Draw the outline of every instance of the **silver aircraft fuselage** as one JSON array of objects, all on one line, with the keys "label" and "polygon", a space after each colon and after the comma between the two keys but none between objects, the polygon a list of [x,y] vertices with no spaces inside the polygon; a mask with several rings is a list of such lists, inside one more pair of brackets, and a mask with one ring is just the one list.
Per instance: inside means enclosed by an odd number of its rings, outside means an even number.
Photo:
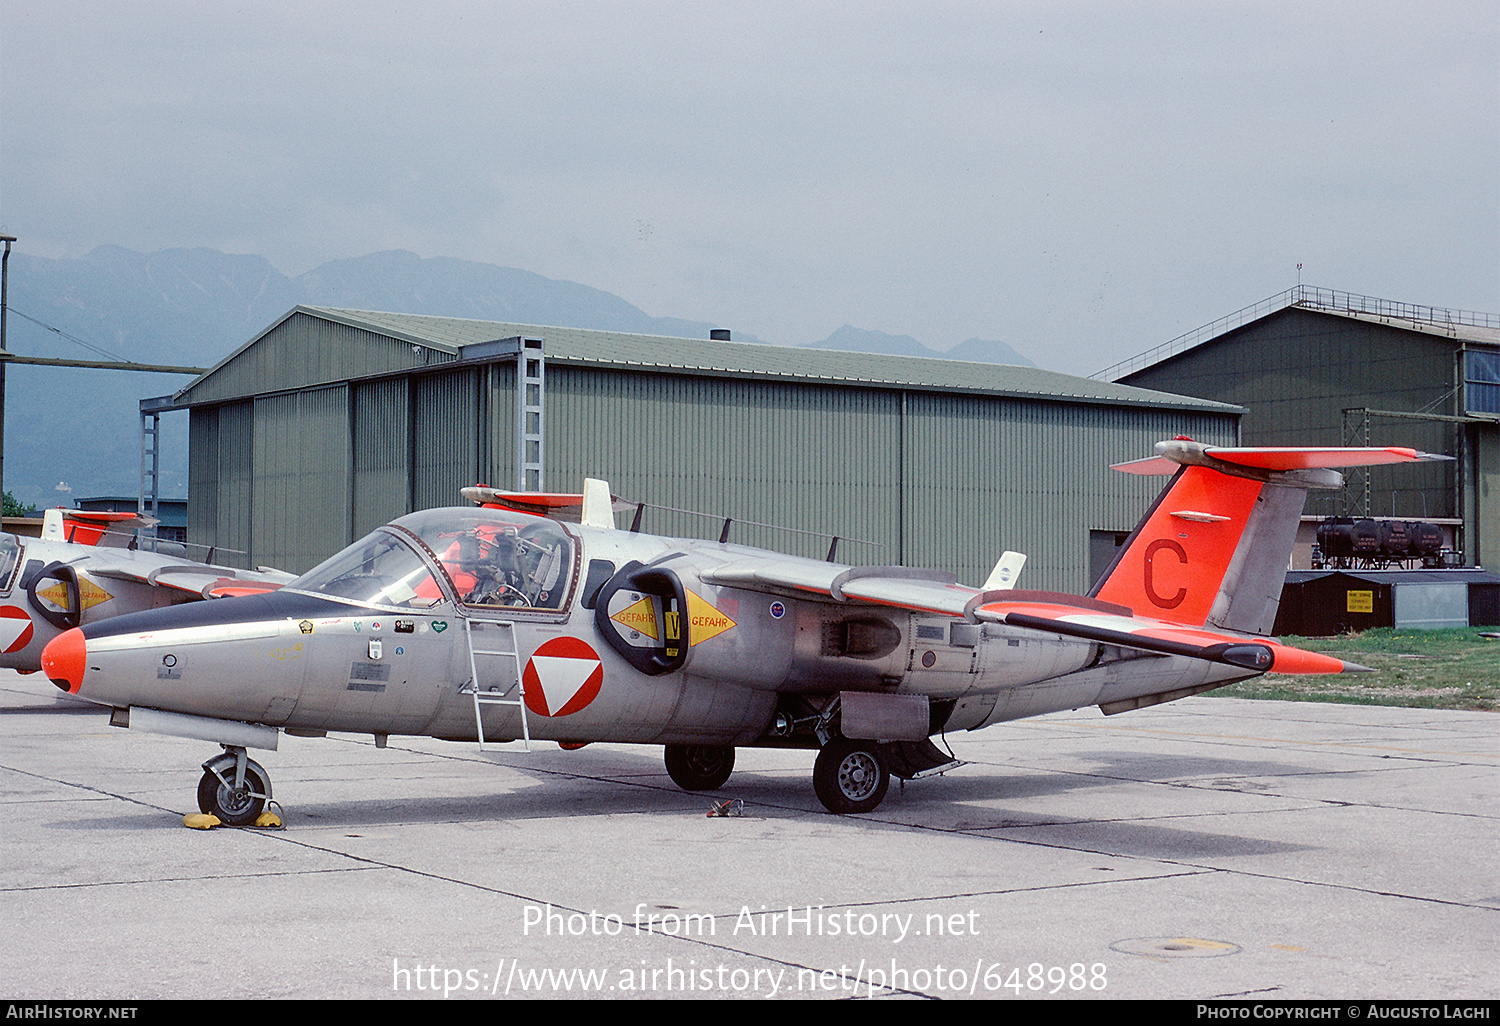
[{"label": "silver aircraft fuselage", "polygon": [[[1098,643],[990,623],[975,625],[897,606],[850,605],[794,588],[748,590],[714,583],[714,570],[766,556],[748,547],[581,527],[499,510],[454,508],[413,514],[379,530],[277,592],[125,616],[83,626],[64,658],[68,692],[120,709],[139,707],[309,732],[338,731],[476,739],[475,678],[481,694],[524,693],[526,725],[520,704],[480,703],[484,738],[729,745],[797,743],[775,729],[778,713],[794,718],[838,691],[923,696],[933,705],[930,732],[976,728],[1004,720],[1187,688],[1248,675],[1238,667],[1170,656],[1104,652]],[[801,563],[814,577],[847,571],[842,565],[777,556],[778,566]],[[497,536],[510,544],[503,567],[492,550]]]}]

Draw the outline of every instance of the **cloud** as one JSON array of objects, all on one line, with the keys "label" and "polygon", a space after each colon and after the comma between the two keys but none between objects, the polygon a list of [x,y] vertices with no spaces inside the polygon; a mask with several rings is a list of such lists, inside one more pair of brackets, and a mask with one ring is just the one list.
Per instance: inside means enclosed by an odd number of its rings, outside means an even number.
[{"label": "cloud", "polygon": [[263,254],[291,275],[327,260],[395,248],[514,266],[612,291],[654,314],[719,321],[772,341],[807,343],[848,322],[915,337],[940,349],[972,336],[1004,339],[1059,369],[1086,373],[1293,284],[1299,260],[1309,282],[1403,300],[1479,309],[1500,307],[1500,173],[1496,173],[1499,16],[1492,4],[927,4],[531,3],[261,4],[241,9],[182,2],[122,6],[56,0],[7,12],[0,196],[4,224],[31,253],[77,256],[104,242],[142,250],[195,245]]}]

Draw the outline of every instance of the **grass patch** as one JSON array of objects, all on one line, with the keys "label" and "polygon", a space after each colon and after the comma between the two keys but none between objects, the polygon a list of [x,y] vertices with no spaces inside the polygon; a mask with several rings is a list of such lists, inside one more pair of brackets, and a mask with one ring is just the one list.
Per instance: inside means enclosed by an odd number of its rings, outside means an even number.
[{"label": "grass patch", "polygon": [[1382,628],[1354,634],[1323,638],[1282,637],[1284,644],[1338,657],[1374,669],[1374,673],[1323,675],[1271,674],[1216,689],[1210,695],[1238,698],[1336,702],[1426,708],[1494,711],[1500,708],[1500,639],[1485,639],[1480,632],[1500,633],[1500,628],[1425,630]]}]

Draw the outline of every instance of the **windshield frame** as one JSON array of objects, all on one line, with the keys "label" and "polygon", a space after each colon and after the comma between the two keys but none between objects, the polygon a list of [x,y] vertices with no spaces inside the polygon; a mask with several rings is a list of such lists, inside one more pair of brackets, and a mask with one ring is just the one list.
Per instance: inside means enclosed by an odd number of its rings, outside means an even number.
[{"label": "windshield frame", "polygon": [[[412,513],[385,526],[399,533],[422,552],[440,573],[455,605],[466,615],[524,615],[528,618],[567,620],[578,585],[582,560],[582,540],[561,522],[551,518],[483,507],[442,507]],[[557,583],[560,593],[555,595],[556,602],[545,605],[507,605],[466,602],[444,559],[436,553],[413,525],[449,513],[454,528],[461,532],[476,525],[499,526],[520,535],[533,528],[556,533],[566,548],[563,556],[569,561],[565,576],[560,574]]]},{"label": "windshield frame", "polygon": [[17,581],[17,573],[24,563],[26,544],[20,536],[7,531],[0,535],[0,594],[9,595]]},{"label": "windshield frame", "polygon": [[[530,620],[567,621],[578,586],[583,551],[580,538],[557,520],[484,508],[452,507],[419,511],[379,527],[306,572],[282,589],[359,606],[419,615],[447,607],[467,617],[520,616]],[[553,534],[570,566],[560,571],[548,605],[511,605],[466,602],[446,562],[431,547],[418,530],[430,523],[439,523],[443,533],[458,536],[477,527],[495,527],[519,536],[532,527]],[[431,579],[436,580],[440,598],[428,607],[381,602],[299,585],[300,581],[335,561],[344,559],[351,551],[378,541],[382,537],[410,551]],[[447,524],[440,519],[445,513],[450,515]]]},{"label": "windshield frame", "polygon": [[[364,608],[382,609],[413,615],[429,614],[443,608],[456,606],[450,581],[420,539],[413,539],[409,532],[391,530],[391,524],[377,528],[310,569],[280,590],[315,596]],[[409,551],[417,563],[436,584],[439,594],[438,599],[426,607],[377,601],[301,585],[297,583],[337,560],[341,560],[356,549],[376,541],[383,536]]]}]

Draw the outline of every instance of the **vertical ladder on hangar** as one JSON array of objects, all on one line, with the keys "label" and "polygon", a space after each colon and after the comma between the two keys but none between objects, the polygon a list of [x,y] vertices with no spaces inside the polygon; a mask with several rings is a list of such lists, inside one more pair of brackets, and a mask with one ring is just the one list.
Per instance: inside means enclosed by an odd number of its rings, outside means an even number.
[{"label": "vertical ladder on hangar", "polygon": [[[149,399],[140,401],[140,447],[138,513],[159,520],[160,442],[160,405],[163,401]],[[137,534],[140,548],[156,551],[157,529],[154,523],[151,527],[138,529]]]},{"label": "vertical ladder on hangar", "polygon": [[[544,452],[545,355],[543,338],[511,337],[460,346],[459,361],[485,365],[495,370],[502,361],[514,360],[515,372],[514,408],[515,468],[515,490],[539,492],[545,489],[543,468]],[[489,466],[489,455],[486,449],[480,460],[480,466]]]},{"label": "vertical ladder on hangar", "polygon": [[545,363],[542,340],[521,338],[517,359],[516,431],[517,447],[517,490],[539,492],[544,490],[543,466],[544,396]]},{"label": "vertical ladder on hangar", "polygon": [[[468,616],[464,618],[471,670],[470,687],[473,699],[479,750],[485,751],[485,734],[482,719],[482,705],[509,705],[518,707],[523,740],[528,752],[530,739],[523,678],[515,623],[509,620]],[[509,657],[512,680],[504,687],[505,682],[493,682],[486,686],[482,684],[479,672],[479,657]],[[475,626],[480,626],[481,638],[493,628],[500,636],[498,648],[476,647]]]}]

